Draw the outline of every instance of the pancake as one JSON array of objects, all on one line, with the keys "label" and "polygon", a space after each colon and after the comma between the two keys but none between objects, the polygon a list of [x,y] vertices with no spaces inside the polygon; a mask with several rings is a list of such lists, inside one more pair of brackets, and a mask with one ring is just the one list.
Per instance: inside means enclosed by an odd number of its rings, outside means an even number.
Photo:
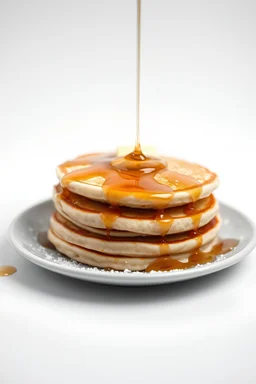
[{"label": "pancake", "polygon": [[151,157],[142,162],[143,163],[143,173],[138,161],[134,166],[132,160],[129,160],[129,165],[137,167],[132,170],[127,171],[126,166],[123,162],[124,158],[118,158],[111,154],[106,154],[88,154],[62,164],[57,167],[57,175],[62,186],[77,194],[94,200],[119,206],[126,206],[134,208],[145,208],[162,209],[186,204],[208,196],[215,190],[218,185],[218,179],[216,175],[204,167],[184,161],[172,158],[164,158],[163,162],[159,162],[158,159]]},{"label": "pancake", "polygon": [[177,207],[170,208],[160,211],[141,209],[134,209],[127,207],[111,207],[110,205],[97,202],[71,192],[66,189],[63,191],[61,187],[57,185],[53,192],[53,199],[56,209],[63,215],[71,221],[82,228],[93,227],[93,228],[132,232],[133,234],[150,235],[154,236],[178,233],[196,229],[205,225],[211,221],[216,215],[218,211],[218,203],[212,195],[192,203]]},{"label": "pancake", "polygon": [[71,220],[65,213],[60,210],[62,209],[57,209],[57,210],[61,215],[62,216],[74,224],[82,229],[86,229],[85,230],[93,233],[98,234],[105,237],[110,237],[108,236],[115,237],[123,237],[131,238],[141,236],[145,236],[147,235],[140,234],[133,232],[126,231],[112,230],[100,229],[84,225],[75,221],[74,219]]},{"label": "pancake", "polygon": [[56,212],[51,218],[50,225],[51,231],[61,239],[69,243],[88,249],[110,255],[126,256],[133,257],[142,257],[158,256],[176,254],[192,251],[212,241],[217,235],[220,225],[220,221],[217,216],[209,223],[195,231],[191,231],[178,234],[168,235],[163,237],[159,236],[147,236],[130,238],[116,237],[115,238],[103,236],[85,230],[78,227]]},{"label": "pancake", "polygon": [[[57,236],[50,228],[48,231],[48,237],[51,242],[55,246],[58,251],[72,259],[89,266],[103,268],[112,269],[121,271],[125,270],[136,271],[143,271],[150,267],[158,258],[147,258],[115,257],[111,256],[98,252],[86,249],[76,245],[71,244]],[[193,252],[189,252],[189,253],[172,256],[164,259],[170,259],[174,261],[178,264],[176,268],[171,269],[187,268],[186,264],[189,258],[194,256]],[[213,241],[204,246],[200,247],[200,251],[205,253],[211,250],[217,242],[218,240],[216,237]],[[194,262],[194,265],[197,265],[197,262]],[[205,263],[208,259],[206,257]],[[184,263],[183,265],[179,263]]]}]

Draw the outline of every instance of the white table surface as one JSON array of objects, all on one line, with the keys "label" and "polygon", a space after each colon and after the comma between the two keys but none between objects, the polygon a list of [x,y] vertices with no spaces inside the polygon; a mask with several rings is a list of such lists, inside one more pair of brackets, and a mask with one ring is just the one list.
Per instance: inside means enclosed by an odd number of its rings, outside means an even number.
[{"label": "white table surface", "polygon": [[[135,115],[135,43],[135,8],[133,2],[116,0],[74,1],[53,1],[22,2],[15,0],[0,3],[0,42],[2,57],[0,64],[0,178],[0,264],[16,265],[18,272],[12,276],[0,279],[0,384],[98,384],[103,383],[216,384],[256,384],[256,252],[251,253],[243,262],[224,271],[198,279],[171,285],[137,288],[102,286],[79,281],[58,275],[31,264],[16,253],[7,241],[7,230],[11,221],[20,211],[42,199],[49,198],[55,180],[54,167],[64,160],[82,152],[113,149],[120,144],[132,144],[134,139]],[[162,153],[189,159],[206,165],[220,175],[221,184],[216,196],[223,201],[238,208],[256,222],[255,186],[256,142],[255,91],[256,87],[255,24],[255,3],[248,0],[213,2],[160,0],[143,2],[147,5],[143,20],[142,142],[156,145]]]}]

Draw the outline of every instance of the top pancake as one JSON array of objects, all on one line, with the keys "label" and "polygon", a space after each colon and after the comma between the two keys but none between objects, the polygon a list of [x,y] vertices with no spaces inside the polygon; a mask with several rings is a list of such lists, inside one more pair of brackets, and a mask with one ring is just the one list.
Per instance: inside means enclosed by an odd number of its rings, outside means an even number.
[{"label": "top pancake", "polygon": [[135,169],[131,171],[124,168],[118,168],[120,163],[122,167],[122,158],[117,158],[112,154],[106,154],[92,154],[81,156],[75,159],[62,164],[57,167],[57,175],[62,186],[79,195],[84,196],[90,199],[115,205],[136,208],[145,208],[162,209],[186,204],[208,196],[215,190],[218,185],[218,179],[216,175],[205,168],[195,164],[173,158],[164,158],[166,164],[166,168],[153,169],[154,158],[150,158],[146,163],[146,168],[142,169]]}]

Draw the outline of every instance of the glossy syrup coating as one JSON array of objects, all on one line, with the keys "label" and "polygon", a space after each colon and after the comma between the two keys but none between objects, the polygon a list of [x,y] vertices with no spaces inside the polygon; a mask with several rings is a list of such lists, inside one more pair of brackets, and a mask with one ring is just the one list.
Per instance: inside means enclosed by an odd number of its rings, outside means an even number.
[{"label": "glossy syrup coating", "polygon": [[199,199],[202,193],[203,185],[209,184],[217,178],[215,174],[200,166],[179,160],[168,158],[168,159],[151,156],[146,156],[135,148],[134,152],[122,157],[116,157],[112,154],[92,154],[81,156],[73,160],[61,164],[58,169],[60,175],[60,182],[63,187],[75,192],[72,188],[72,183],[76,182],[87,187],[90,186],[96,186],[102,189],[105,198],[108,203],[115,206],[127,205],[123,203],[127,197],[150,203],[156,209],[164,209],[168,207],[172,201],[175,193],[180,192],[185,192],[189,197],[189,201],[193,202]]},{"label": "glossy syrup coating", "polygon": [[87,198],[74,193],[65,188],[64,189],[59,185],[55,186],[56,198],[64,201],[72,207],[80,209],[85,211],[99,214],[107,230],[113,230],[113,225],[118,218],[134,219],[142,221],[145,220],[151,220],[156,221],[160,229],[160,234],[164,236],[168,233],[175,219],[189,217],[193,220],[193,228],[198,229],[202,215],[207,211],[213,208],[216,203],[216,201],[213,195],[211,195],[201,200],[182,206],[158,210],[150,209],[135,209],[127,207],[122,207],[101,203]]}]

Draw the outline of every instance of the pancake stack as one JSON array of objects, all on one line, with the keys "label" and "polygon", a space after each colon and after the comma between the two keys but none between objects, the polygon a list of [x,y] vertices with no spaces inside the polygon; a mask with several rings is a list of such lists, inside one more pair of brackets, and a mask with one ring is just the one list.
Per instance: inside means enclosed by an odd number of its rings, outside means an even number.
[{"label": "pancake stack", "polygon": [[212,193],[218,185],[218,179],[216,175],[203,167],[183,161],[171,158],[158,159],[153,157],[143,158],[141,162],[135,161],[132,156],[123,158],[116,157],[112,154],[88,154],[67,162],[57,167],[58,184],[53,191],[53,199],[56,210],[51,217],[48,233],[49,241],[62,253],[70,258],[87,265],[106,269],[140,271],[161,271],[185,268],[212,261],[218,242],[218,234],[220,226],[220,219],[218,213],[218,204]]}]

